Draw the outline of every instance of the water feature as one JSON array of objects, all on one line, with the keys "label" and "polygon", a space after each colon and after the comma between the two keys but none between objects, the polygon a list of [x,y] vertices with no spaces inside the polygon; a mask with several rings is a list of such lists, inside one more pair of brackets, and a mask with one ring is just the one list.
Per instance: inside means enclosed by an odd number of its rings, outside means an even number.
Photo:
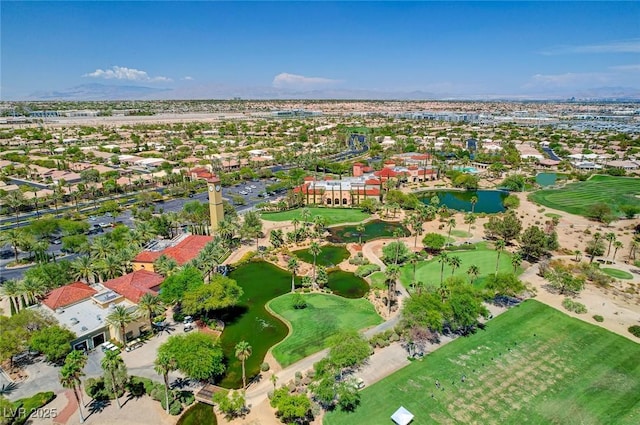
[{"label": "water feature", "polygon": [[[362,239],[363,243],[370,240],[385,237],[393,237],[394,231],[398,229],[402,230],[406,236],[410,232],[398,222],[387,222],[380,220],[373,220],[364,224],[364,231],[362,235]],[[356,225],[348,225],[346,226],[340,226],[330,227],[328,230],[330,234],[327,239],[333,243],[346,243],[359,242],[360,236]]]},{"label": "water feature", "polygon": [[369,286],[365,280],[356,276],[352,273],[339,270],[329,273],[327,286],[332,290],[334,294],[347,298],[362,298],[367,293]]},{"label": "water feature", "polygon": [[[326,246],[321,246],[321,253],[316,258],[316,264],[324,266],[333,266],[340,263],[349,257],[349,252],[344,246],[333,246],[330,245]],[[295,251],[292,253],[301,260],[313,265],[313,255],[306,249]]]},{"label": "water feature", "polygon": [[469,166],[465,167],[461,166],[460,166],[453,167],[454,170],[459,171],[466,173],[473,174],[477,174],[479,171],[474,167]]},{"label": "water feature", "polygon": [[432,197],[437,195],[440,201],[440,205],[444,205],[448,208],[460,211],[472,211],[471,197],[477,197],[477,202],[473,210],[477,213],[496,213],[504,211],[503,201],[508,196],[508,192],[497,190],[458,191],[444,190],[440,191],[421,192],[417,195],[424,204],[429,205]]},{"label": "water feature", "polygon": [[220,317],[225,322],[225,328],[220,339],[221,344],[227,360],[227,372],[218,385],[228,388],[239,388],[242,384],[241,362],[235,358],[235,345],[244,339],[252,346],[252,354],[245,362],[247,379],[258,374],[262,363],[268,349],[286,337],[288,329],[282,321],[271,314],[265,309],[265,304],[272,299],[290,291],[291,287],[291,274],[267,262],[251,262],[237,268],[230,273],[229,277],[235,280],[242,287],[244,292],[238,306],[225,310]]},{"label": "water feature", "polygon": [[196,402],[183,413],[177,423],[177,425],[216,425],[217,421],[213,406],[200,402]]},{"label": "water feature", "polygon": [[540,173],[536,175],[536,183],[540,185],[541,186],[550,186],[555,184],[557,180],[557,176],[558,177],[556,173]]}]

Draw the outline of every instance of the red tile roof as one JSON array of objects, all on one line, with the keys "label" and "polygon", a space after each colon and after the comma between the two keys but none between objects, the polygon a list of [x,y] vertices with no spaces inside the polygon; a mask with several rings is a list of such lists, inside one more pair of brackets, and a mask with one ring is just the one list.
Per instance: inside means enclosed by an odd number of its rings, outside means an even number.
[{"label": "red tile roof", "polygon": [[389,178],[391,177],[395,177],[400,173],[398,173],[394,171],[389,168],[383,168],[383,169],[374,173],[376,176],[381,177],[385,177]]},{"label": "red tile roof", "polygon": [[313,181],[316,179],[312,176],[305,176],[304,179],[304,181],[308,182],[309,181]]},{"label": "red tile roof", "polygon": [[193,169],[192,170],[191,168],[190,173],[193,179],[194,178],[202,179],[213,182],[215,181],[219,181],[219,178],[214,174],[210,172],[207,168],[203,167],[198,167]]},{"label": "red tile roof", "polygon": [[365,181],[366,186],[367,185],[379,185],[381,184],[380,180],[374,179],[369,179]]},{"label": "red tile roof", "polygon": [[359,189],[353,189],[350,191],[352,194],[356,194],[356,196],[359,192],[361,195],[374,196],[380,195],[380,191],[378,188],[364,189],[357,188]]},{"label": "red tile roof", "polygon": [[117,278],[109,280],[103,283],[104,286],[122,295],[126,298],[135,303],[138,303],[141,297],[146,293],[157,295],[157,291],[153,289],[160,285],[164,279],[162,275],[145,270],[139,270]]},{"label": "red tile roof", "polygon": [[213,240],[213,237],[201,235],[190,235],[175,246],[167,248],[162,251],[143,251],[136,256],[133,261],[139,263],[152,263],[163,254],[175,260],[181,266],[188,262],[197,256],[207,243]]},{"label": "red tile roof", "polygon": [[57,288],[48,293],[46,297],[43,301],[44,304],[53,310],[73,304],[90,298],[98,292],[83,282],[73,282],[73,283]]}]

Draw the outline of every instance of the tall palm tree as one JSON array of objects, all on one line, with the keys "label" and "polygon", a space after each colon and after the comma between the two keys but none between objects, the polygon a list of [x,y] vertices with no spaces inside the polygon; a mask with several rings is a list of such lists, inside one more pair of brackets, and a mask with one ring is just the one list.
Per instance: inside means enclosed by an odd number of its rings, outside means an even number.
[{"label": "tall palm tree", "polygon": [[11,245],[14,251],[15,262],[18,263],[18,248],[22,242],[25,235],[24,230],[17,228],[13,228],[4,231],[0,233],[0,245],[4,245],[7,244]]},{"label": "tall palm tree", "polygon": [[169,384],[169,380],[168,376],[169,372],[176,370],[177,366],[175,359],[169,357],[165,352],[159,351],[156,359],[154,363],[154,369],[156,373],[162,375],[164,381],[165,391],[165,397],[166,413],[169,414],[169,390],[170,392]]},{"label": "tall palm tree", "polygon": [[71,268],[73,275],[73,279],[83,281],[90,284],[95,282],[97,274],[95,267],[95,263],[94,258],[84,255],[77,258],[71,262]]},{"label": "tall palm tree", "polygon": [[178,264],[176,260],[163,254],[154,262],[154,271],[159,274],[165,277],[169,277],[179,270]]},{"label": "tall palm tree", "polygon": [[631,241],[629,249],[629,254],[628,256],[630,260],[635,260],[636,256],[636,252],[639,245],[639,242],[634,239],[634,240]]},{"label": "tall palm tree", "polygon": [[438,262],[441,263],[441,276],[440,283],[442,286],[443,280],[444,266],[449,263],[449,258],[446,252],[442,251],[441,251],[437,258],[438,258]]},{"label": "tall palm tree", "polygon": [[411,284],[415,286],[416,278],[416,268],[418,263],[420,259],[419,255],[414,252],[409,255],[408,259],[408,263],[412,265],[412,280]]},{"label": "tall palm tree", "polygon": [[122,344],[126,344],[125,327],[130,323],[134,322],[137,318],[137,313],[135,310],[132,312],[126,307],[122,305],[116,305],[114,309],[106,318],[106,323],[110,325],[118,328],[120,332],[119,336]]},{"label": "tall palm tree", "polygon": [[608,258],[610,254],[612,243],[617,240],[616,234],[612,232],[605,234],[605,239],[609,242],[608,246],[607,257]]},{"label": "tall palm tree", "polygon": [[149,320],[150,329],[153,329],[153,318],[157,315],[162,314],[165,310],[164,304],[162,302],[159,297],[154,295],[150,293],[145,293],[140,299],[138,303],[138,308],[141,313],[141,315]]},{"label": "tall palm tree", "polygon": [[468,233],[471,234],[471,226],[476,222],[477,218],[478,217],[471,213],[467,213],[464,218],[464,222],[469,225],[468,229]]},{"label": "tall palm tree", "polygon": [[362,235],[364,234],[365,230],[365,226],[361,223],[356,226],[356,230],[358,233],[359,241],[359,245],[362,245]]},{"label": "tall palm tree", "polygon": [[316,276],[316,268],[317,256],[321,254],[321,249],[320,245],[316,242],[315,241],[310,244],[308,250],[313,256],[313,276],[314,284],[315,286]]},{"label": "tall palm tree", "polygon": [[495,248],[497,252],[497,258],[496,263],[495,274],[497,277],[498,272],[500,259],[501,253],[504,249],[506,244],[504,240],[502,239],[498,239],[495,244]]},{"label": "tall palm tree", "polygon": [[6,205],[10,207],[14,211],[16,218],[16,226],[19,226],[20,221],[19,220],[19,215],[20,209],[25,203],[24,194],[19,190],[15,190],[8,193],[5,198]]},{"label": "tall palm tree", "polygon": [[243,388],[246,388],[246,381],[245,362],[252,354],[252,348],[247,341],[241,341],[235,345],[235,355],[237,359],[241,361],[242,365]]},{"label": "tall palm tree", "polygon": [[452,277],[456,269],[458,269],[461,265],[461,260],[459,256],[451,256],[449,260],[449,264],[451,268],[451,275]]},{"label": "tall palm tree", "polygon": [[388,266],[385,271],[385,275],[388,288],[388,304],[389,314],[391,311],[391,304],[394,297],[397,283],[397,279],[399,278],[400,274],[400,268],[397,264],[393,264]]},{"label": "tall palm tree", "polygon": [[615,259],[617,252],[620,248],[623,248],[623,243],[620,241],[615,241],[614,244],[614,252],[612,260],[615,264]]},{"label": "tall palm tree", "polygon": [[102,358],[101,366],[105,373],[109,374],[112,382],[112,388],[113,394],[119,408],[122,408],[118,397],[120,389],[117,380],[124,374],[126,377],[126,366],[122,358],[118,352],[110,350],[107,350],[103,359]]},{"label": "tall palm tree", "polygon": [[476,196],[472,196],[470,200],[471,206],[471,211],[472,215],[474,213],[475,205],[476,205],[478,201],[478,197]]},{"label": "tall palm tree", "polygon": [[109,240],[105,236],[101,236],[93,239],[91,246],[91,250],[93,255],[98,259],[104,259],[109,253],[113,251],[113,248]]},{"label": "tall palm tree", "polygon": [[291,288],[291,293],[295,292],[295,280],[296,274],[299,269],[299,264],[297,259],[294,255],[288,261],[287,265],[287,269],[292,273]]},{"label": "tall palm tree", "polygon": [[[297,235],[297,227],[299,223],[299,220],[297,218],[293,218],[292,221],[291,221],[294,228],[294,233]],[[297,240],[297,236],[296,237],[296,242]]]},{"label": "tall palm tree", "polygon": [[520,254],[519,253],[515,253],[512,257],[511,259],[511,263],[513,267],[513,271],[514,275],[517,271],[517,268],[521,265],[523,260]]},{"label": "tall palm tree", "polygon": [[470,284],[473,284],[474,281],[478,276],[480,272],[478,266],[474,264],[471,264],[467,270],[467,273],[470,277]]},{"label": "tall palm tree", "polygon": [[451,218],[448,222],[448,228],[449,226],[448,234],[448,238],[450,241],[451,235],[450,237],[452,229],[456,227],[456,222],[455,218]]},{"label": "tall palm tree", "polygon": [[136,225],[135,231],[138,235],[143,245],[147,243],[157,235],[156,231],[150,222],[144,221]]},{"label": "tall palm tree", "polygon": [[593,247],[589,263],[593,263],[595,256],[595,255],[598,250],[598,245],[602,237],[601,233],[597,232],[593,234]]},{"label": "tall palm tree", "polygon": [[75,397],[78,404],[80,420],[80,423],[84,423],[85,419],[82,410],[84,404],[82,400],[81,377],[85,375],[83,371],[87,361],[87,357],[82,351],[75,350],[68,354],[62,367],[59,374],[59,380],[64,388],[72,389]]}]

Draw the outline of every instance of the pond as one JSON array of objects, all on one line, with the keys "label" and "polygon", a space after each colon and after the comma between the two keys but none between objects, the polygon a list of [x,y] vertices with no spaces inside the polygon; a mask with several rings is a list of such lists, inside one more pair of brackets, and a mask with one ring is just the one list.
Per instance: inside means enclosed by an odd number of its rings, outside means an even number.
[{"label": "pond", "polygon": [[352,273],[339,270],[329,273],[327,286],[332,290],[334,294],[347,298],[361,298],[366,294],[369,289],[367,282],[363,279],[356,276]]},{"label": "pond", "polygon": [[236,359],[234,349],[236,344],[244,339],[252,346],[252,354],[245,362],[247,380],[258,374],[262,363],[268,349],[286,337],[288,329],[284,323],[266,310],[265,305],[269,300],[291,291],[291,274],[267,262],[251,262],[237,268],[230,273],[229,277],[235,280],[242,287],[244,292],[238,306],[226,310],[220,318],[225,322],[225,328],[220,339],[223,350],[227,360],[227,372],[218,385],[227,388],[239,388],[242,384],[242,375],[241,362]]},{"label": "pond", "polygon": [[555,184],[557,180],[557,174],[555,173],[540,173],[536,175],[536,183],[540,185],[541,186],[550,186]]},{"label": "pond", "polygon": [[201,402],[197,402],[188,408],[181,416],[176,425],[216,425],[217,421],[213,406]]},{"label": "pond", "polygon": [[[321,247],[321,251],[319,255],[317,255],[316,264],[328,267],[336,265],[340,263],[349,257],[349,252],[344,246],[336,246],[326,245]],[[295,251],[292,253],[301,260],[313,265],[313,255],[306,249]]]},{"label": "pond", "polygon": [[508,196],[508,192],[497,190],[458,191],[443,190],[443,191],[422,192],[417,195],[424,204],[429,205],[430,201],[433,196],[437,195],[440,201],[440,205],[444,205],[448,208],[460,211],[472,211],[471,197],[477,196],[477,202],[472,210],[477,213],[496,213],[504,211],[503,201]]},{"label": "pond", "polygon": [[[369,240],[386,237],[393,237],[394,230],[399,229],[403,231],[405,235],[409,235],[409,231],[399,223],[395,222],[387,222],[380,220],[373,220],[364,224],[364,232],[362,235],[362,239],[363,243]],[[330,235],[326,238],[333,243],[348,243],[359,242],[360,236],[356,225],[349,225],[347,226],[337,226],[328,228]]]}]

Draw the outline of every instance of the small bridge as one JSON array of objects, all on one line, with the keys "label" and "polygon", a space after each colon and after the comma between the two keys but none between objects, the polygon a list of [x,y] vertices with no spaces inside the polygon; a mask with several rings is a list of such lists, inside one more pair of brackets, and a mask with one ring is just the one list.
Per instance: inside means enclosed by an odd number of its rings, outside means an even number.
[{"label": "small bridge", "polygon": [[213,395],[217,392],[222,391],[228,391],[227,389],[211,384],[207,384],[194,395],[196,400],[210,405],[214,405],[213,399]]}]

